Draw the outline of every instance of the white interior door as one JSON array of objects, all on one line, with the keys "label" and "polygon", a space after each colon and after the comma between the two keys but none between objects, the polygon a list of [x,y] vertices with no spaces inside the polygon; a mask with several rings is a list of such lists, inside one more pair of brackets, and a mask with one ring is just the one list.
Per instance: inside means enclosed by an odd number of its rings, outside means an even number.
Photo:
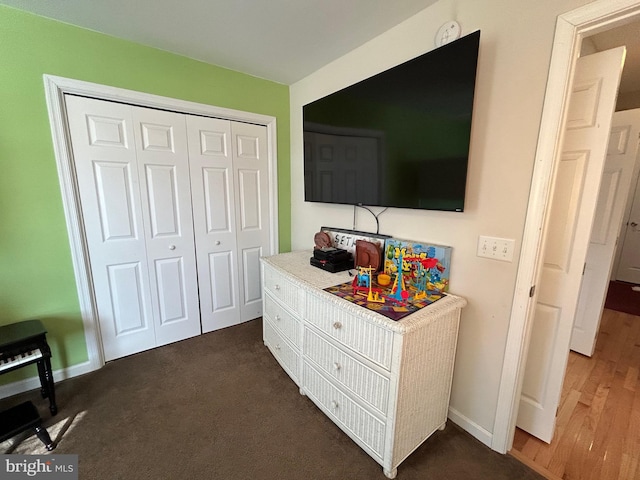
[{"label": "white interior door", "polygon": [[269,199],[268,157],[267,134],[265,127],[246,123],[232,122],[231,127],[234,159],[233,164],[235,184],[235,194],[236,232],[238,259],[240,314],[241,321],[247,321],[262,316],[262,298],[260,257],[269,253],[270,226],[268,197]]},{"label": "white interior door", "polygon": [[262,313],[262,294],[259,257],[270,253],[269,176],[267,133],[264,126],[203,117],[188,116],[187,121],[190,154],[194,217],[203,331],[208,332],[260,317]]},{"label": "white interior door", "polygon": [[83,212],[84,226],[90,260],[94,292],[105,359],[111,360],[156,346],[148,264],[144,231],[144,225],[135,147],[134,130],[130,107],[119,104],[66,96],[66,102],[76,175]]},{"label": "white interior door", "polygon": [[[619,259],[614,278],[618,280],[636,284],[640,284],[640,179],[638,175],[638,167],[634,176],[632,188],[636,188],[627,208],[626,220],[621,237]],[[634,115],[638,118],[640,110],[630,110],[627,114]],[[638,166],[640,151],[636,155],[636,168]],[[633,139],[635,143],[638,138],[636,135]],[[636,142],[636,151],[638,147]]]},{"label": "white interior door", "polygon": [[66,101],[79,192],[81,199],[84,223],[105,360],[110,360],[196,335],[201,333],[192,224],[185,120],[181,115],[106,101],[69,96]]},{"label": "white interior door", "polygon": [[181,114],[139,107],[131,107],[137,146],[137,161],[142,199],[143,217],[145,221],[145,238],[155,322],[156,345],[159,346],[201,334],[201,332],[191,199],[189,165],[185,117]]},{"label": "white interior door", "polygon": [[568,356],[570,339],[575,316],[583,269],[588,247],[611,124],[625,53],[624,47],[580,58],[577,63],[566,121],[562,151],[557,166],[549,213],[545,226],[543,248],[543,261],[537,285],[538,290],[517,423],[520,428],[549,443],[555,429],[555,418]]},{"label": "white interior door", "polygon": [[194,220],[202,325],[203,333],[240,323],[240,305],[238,283],[235,201],[235,186],[233,168],[233,155],[231,135],[231,122],[225,120],[193,116],[187,117]]},{"label": "white interior door", "polygon": [[607,152],[590,239],[578,304],[571,340],[570,349],[587,356],[592,356],[604,306],[622,221],[634,171],[635,161],[637,155],[640,112],[625,111],[614,114]]}]

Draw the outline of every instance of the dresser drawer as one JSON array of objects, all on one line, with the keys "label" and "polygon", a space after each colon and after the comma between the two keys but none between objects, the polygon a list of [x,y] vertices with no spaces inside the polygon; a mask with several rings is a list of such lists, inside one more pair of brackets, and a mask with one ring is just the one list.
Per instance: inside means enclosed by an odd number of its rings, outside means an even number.
[{"label": "dresser drawer", "polygon": [[324,373],[332,378],[337,382],[347,388],[386,417],[387,412],[389,385],[389,379],[368,367],[342,351],[313,331],[305,327],[304,332],[304,356],[314,362]]},{"label": "dresser drawer", "polygon": [[359,309],[363,311],[362,307],[352,305],[351,308],[337,307],[335,303],[329,302],[313,294],[308,294],[306,297],[305,320],[334,339],[374,362],[389,370],[391,365],[394,333],[361,317],[352,311]]},{"label": "dresser drawer", "polygon": [[271,293],[264,295],[264,316],[275,326],[277,330],[291,342],[295,346],[299,348],[300,344],[300,323],[297,318],[271,297]]},{"label": "dresser drawer", "polygon": [[307,394],[346,432],[358,443],[370,450],[373,455],[382,458],[384,449],[385,423],[380,420],[359,405],[325,379],[318,371],[305,361],[303,365],[303,384]]},{"label": "dresser drawer", "polygon": [[270,267],[266,266],[264,268],[264,287],[266,291],[283,304],[294,312],[299,312],[300,304],[300,288],[296,286],[291,282],[282,274],[278,271]]},{"label": "dresser drawer", "polygon": [[268,320],[263,320],[263,328],[264,342],[279,363],[287,372],[292,379],[298,383],[298,364],[299,354],[275,329]]}]

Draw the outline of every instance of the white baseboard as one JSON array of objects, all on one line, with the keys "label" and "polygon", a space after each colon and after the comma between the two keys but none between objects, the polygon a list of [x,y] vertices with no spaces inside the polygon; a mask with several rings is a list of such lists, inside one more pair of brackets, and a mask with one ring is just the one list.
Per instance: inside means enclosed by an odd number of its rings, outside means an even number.
[{"label": "white baseboard", "polygon": [[[0,398],[4,398],[19,394],[28,391],[41,388],[39,377],[36,374],[36,376],[8,384],[0,386]],[[54,371],[53,376],[55,383],[63,380],[88,373],[93,370],[89,361]]]},{"label": "white baseboard", "polygon": [[453,408],[449,406],[448,418],[454,423],[469,433],[484,444],[491,448],[492,442],[493,434],[487,430],[472,421]]}]

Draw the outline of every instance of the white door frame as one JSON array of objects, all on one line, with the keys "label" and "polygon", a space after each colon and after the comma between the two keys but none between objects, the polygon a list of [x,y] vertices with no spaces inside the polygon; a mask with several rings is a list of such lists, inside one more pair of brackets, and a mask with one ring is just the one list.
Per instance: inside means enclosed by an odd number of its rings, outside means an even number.
[{"label": "white door frame", "polygon": [[269,197],[269,210],[271,227],[269,255],[278,252],[277,158],[276,127],[276,117],[246,112],[160,96],[45,74],[44,79],[46,99],[59,178],[75,277],[89,360],[88,369],[79,373],[83,373],[101,368],[105,363],[91,276],[89,259],[84,233],[80,203],[73,165],[72,149],[67,127],[67,118],[64,95],[72,94],[146,107],[263,125],[267,128],[269,177],[270,192]]},{"label": "white door frame", "polygon": [[530,294],[539,277],[541,261],[543,226],[550,200],[549,196],[553,182],[561,148],[564,121],[567,111],[576,60],[579,56],[582,38],[640,18],[640,0],[598,0],[558,17],[536,153],[535,162],[513,302],[491,444],[491,448],[505,454],[512,446],[530,338],[535,302],[535,293]]}]

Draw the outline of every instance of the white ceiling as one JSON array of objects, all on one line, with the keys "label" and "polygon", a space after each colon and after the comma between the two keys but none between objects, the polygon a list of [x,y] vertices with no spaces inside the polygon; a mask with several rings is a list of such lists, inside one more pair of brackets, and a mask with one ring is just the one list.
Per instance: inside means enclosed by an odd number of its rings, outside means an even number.
[{"label": "white ceiling", "polygon": [[431,0],[149,0],[0,0],[2,4],[100,32],[284,84],[291,84],[398,24],[437,1]]},{"label": "white ceiling", "polygon": [[[164,50],[209,63],[288,85],[296,82],[333,60],[347,53],[438,1],[432,0],[136,0],[0,0],[2,4],[75,25]],[[627,57],[620,92],[640,91],[640,23],[631,23],[591,37],[593,47],[598,51],[622,45],[627,45]]]}]

